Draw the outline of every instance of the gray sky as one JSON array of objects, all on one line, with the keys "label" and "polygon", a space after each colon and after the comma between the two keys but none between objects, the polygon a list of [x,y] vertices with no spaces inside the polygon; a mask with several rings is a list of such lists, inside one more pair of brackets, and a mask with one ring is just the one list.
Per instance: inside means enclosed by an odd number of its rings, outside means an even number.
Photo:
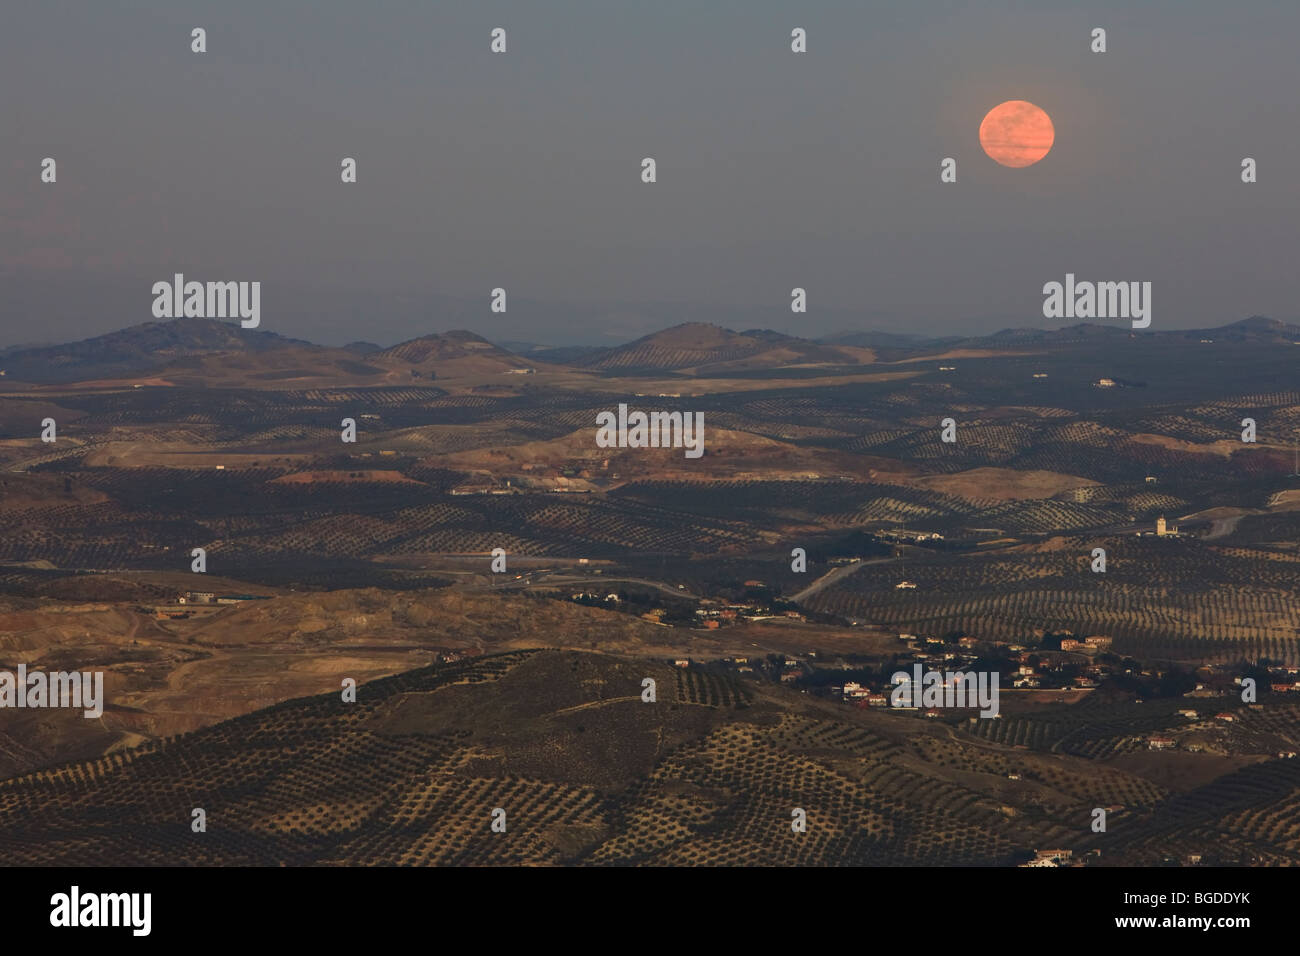
[{"label": "gray sky", "polygon": [[[393,341],[464,326],[491,338],[561,343],[619,341],[686,319],[811,334],[857,329],[963,334],[1042,324],[1042,285],[1073,271],[1080,279],[1152,281],[1154,329],[1217,325],[1257,313],[1295,320],[1300,141],[1296,104],[1300,5],[1291,0],[1051,3],[716,0],[461,2],[269,0],[73,2],[10,0],[0,40],[0,344],[79,338],[152,319],[150,285],[179,271],[196,280],[261,280],[263,328],[326,343]],[[1006,99],[1029,99],[1052,115],[1057,142],[1045,161],[1024,169],[1001,168],[981,152],[976,132],[986,111]],[[789,313],[791,287],[808,288],[809,314]],[[488,312],[492,287],[508,289],[508,314]],[[358,183],[340,183],[341,157],[358,159]],[[38,181],[43,156],[58,160],[58,184]],[[489,53],[489,30],[507,29],[508,53]],[[1259,161],[1259,183],[1240,183],[1243,156]],[[789,52],[792,27],[808,29],[808,53]],[[1108,29],[1108,53],[1089,52],[1090,30]],[[190,29],[208,29],[208,53],[190,52]],[[659,182],[640,183],[640,159],[656,158]],[[958,183],[939,183],[939,162],[957,159]]]}]

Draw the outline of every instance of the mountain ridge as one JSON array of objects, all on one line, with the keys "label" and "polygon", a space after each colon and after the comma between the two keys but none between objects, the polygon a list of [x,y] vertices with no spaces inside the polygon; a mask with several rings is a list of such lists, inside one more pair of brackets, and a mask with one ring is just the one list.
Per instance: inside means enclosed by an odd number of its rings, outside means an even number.
[{"label": "mountain ridge", "polygon": [[435,376],[445,374],[500,374],[513,368],[543,366],[616,374],[664,372],[699,375],[760,372],[766,368],[861,366],[949,349],[1017,348],[1128,339],[1136,335],[1172,340],[1288,345],[1300,341],[1300,325],[1256,314],[1221,326],[1199,329],[1134,331],[1124,326],[1085,322],[1052,329],[1033,327],[1007,328],[986,335],[929,337],[912,333],[846,332],[811,340],[768,329],[735,330],[704,322],[684,322],[615,346],[535,348],[525,357],[473,331],[459,329],[428,333],[385,347],[361,340],[342,347],[325,346],[262,329],[242,329],[237,322],[192,317],[147,322],[83,340],[44,346],[14,346],[0,351],[0,367],[10,381],[57,384],[173,373],[183,378],[222,377],[222,371],[241,371],[256,379],[325,378],[335,374],[356,379]]}]

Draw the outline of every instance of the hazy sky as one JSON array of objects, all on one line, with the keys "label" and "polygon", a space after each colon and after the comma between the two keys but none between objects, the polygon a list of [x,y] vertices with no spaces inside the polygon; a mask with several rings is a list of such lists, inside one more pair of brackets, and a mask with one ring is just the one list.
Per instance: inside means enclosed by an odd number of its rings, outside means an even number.
[{"label": "hazy sky", "polygon": [[[498,340],[609,343],[688,319],[811,334],[850,329],[956,333],[1059,324],[1042,317],[1043,283],[1064,278],[1152,281],[1153,329],[1217,325],[1257,313],[1295,320],[1300,219],[1299,2],[909,2],[728,0],[310,1],[6,2],[0,41],[0,344],[74,339],[152,319],[150,285],[179,271],[193,279],[262,281],[262,328],[330,344],[362,339],[385,343],[461,326]],[[1052,115],[1057,142],[1045,161],[1022,170],[999,167],[981,151],[976,133],[987,110],[1006,99],[1029,99]],[[808,288],[809,314],[790,314],[791,287]],[[491,314],[489,291],[506,287],[510,311]],[[1107,28],[1108,53],[1090,53],[1090,30]],[[358,160],[358,183],[340,183],[342,157]],[[509,52],[491,54],[489,31],[506,28]],[[190,30],[206,27],[208,53],[191,53]],[[40,161],[57,159],[58,183],[40,183]],[[790,30],[807,29],[808,53],[790,52]],[[659,182],[640,182],[640,160],[655,157]],[[957,159],[958,182],[939,182],[942,158]],[[1241,183],[1240,161],[1257,159],[1259,182]]]}]

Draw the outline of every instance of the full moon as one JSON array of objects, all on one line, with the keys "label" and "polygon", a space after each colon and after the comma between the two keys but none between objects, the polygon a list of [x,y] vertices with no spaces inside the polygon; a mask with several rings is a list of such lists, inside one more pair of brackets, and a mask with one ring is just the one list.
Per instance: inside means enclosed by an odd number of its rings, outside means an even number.
[{"label": "full moon", "polygon": [[1048,114],[1038,106],[1023,100],[1013,100],[1002,103],[990,110],[981,123],[979,131],[980,143],[987,154],[999,164],[1010,167],[1025,167],[1040,161],[1050,150],[1054,142],[1054,127]]}]

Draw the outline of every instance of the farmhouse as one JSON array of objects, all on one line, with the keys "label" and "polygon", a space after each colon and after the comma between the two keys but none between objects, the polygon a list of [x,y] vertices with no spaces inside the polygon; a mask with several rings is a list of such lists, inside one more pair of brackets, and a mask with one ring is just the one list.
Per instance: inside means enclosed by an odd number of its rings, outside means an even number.
[{"label": "farmhouse", "polygon": [[1036,860],[1040,861],[1047,860],[1059,865],[1060,863],[1070,861],[1072,857],[1072,851],[1065,849],[1053,849],[1051,850],[1035,850]]}]

